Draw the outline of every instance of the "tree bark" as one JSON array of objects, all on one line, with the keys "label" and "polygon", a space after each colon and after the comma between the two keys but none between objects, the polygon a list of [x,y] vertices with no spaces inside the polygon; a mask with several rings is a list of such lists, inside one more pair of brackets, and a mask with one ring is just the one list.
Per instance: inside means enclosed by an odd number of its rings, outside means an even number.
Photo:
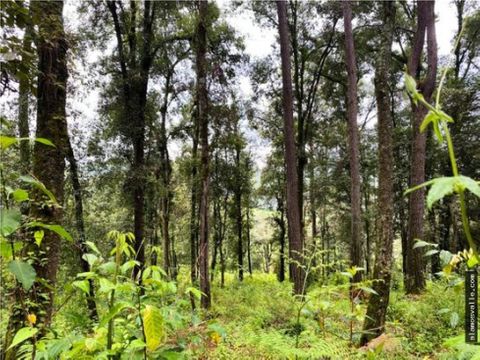
[{"label": "tree bark", "polygon": [[208,114],[207,73],[206,55],[207,49],[207,23],[208,4],[207,0],[198,0],[199,11],[198,14],[196,54],[197,86],[197,112],[200,131],[201,156],[200,171],[201,180],[200,195],[200,207],[199,211],[200,221],[199,256],[199,265],[200,289],[203,294],[201,300],[201,307],[207,309],[211,306],[210,283],[208,272],[208,258],[209,254],[208,249],[209,231],[208,227],[209,213],[208,199],[209,195],[209,155],[208,132]]},{"label": "tree bark", "polygon": [[[19,136],[22,138],[29,138],[29,111],[30,89],[28,78],[21,77],[19,81],[19,95],[18,118],[18,122]],[[29,141],[23,141],[19,143],[20,149],[20,160],[23,172],[27,174],[30,170],[30,152],[31,150]],[[28,52],[32,51],[33,26],[31,24],[27,24],[23,40],[23,51]]]},{"label": "tree bark", "polygon": [[236,182],[235,197],[235,216],[237,236],[237,247],[238,269],[238,276],[240,281],[243,281],[244,274],[243,263],[243,245],[242,232],[243,228],[242,207],[242,186],[240,156],[241,154],[240,143],[238,140],[235,151],[235,158],[237,174]]},{"label": "tree bark", "polygon": [[[434,1],[419,1],[417,7],[418,11],[416,32],[414,38],[412,54],[408,64],[408,73],[416,78],[420,76],[421,60],[425,38],[427,34],[427,57],[428,69],[426,78],[418,83],[419,90],[429,102],[434,89],[437,65],[437,49],[435,29]],[[425,193],[423,188],[409,194],[409,210],[408,235],[405,252],[406,268],[405,281],[405,289],[407,293],[421,293],[425,288],[425,266],[421,248],[413,249],[414,244],[416,239],[423,239],[424,234],[423,230],[424,222]],[[412,109],[413,113],[410,173],[410,187],[422,184],[425,180],[425,160],[426,138],[425,133],[420,132],[419,127],[426,114],[426,109],[421,105],[416,106],[412,101]]]},{"label": "tree bark", "polygon": [[383,28],[381,32],[381,46],[377,57],[375,75],[375,93],[377,105],[378,123],[378,159],[379,173],[378,202],[378,226],[379,236],[375,263],[373,288],[378,294],[370,297],[367,309],[361,343],[364,344],[384,331],[387,309],[389,301],[393,254],[394,228],[394,207],[393,200],[394,196],[393,179],[393,129],[392,112],[390,98],[391,56],[391,51],[395,27],[395,1],[386,1],[381,3],[381,7],[383,22]]},{"label": "tree bark", "polygon": [[283,95],[284,140],[285,148],[285,160],[287,180],[287,214],[289,246],[289,254],[292,264],[291,268],[292,270],[293,290],[295,295],[303,295],[305,291],[304,286],[305,273],[301,265],[303,264],[303,248],[301,222],[299,203],[299,199],[297,165],[297,153],[295,141],[293,114],[293,99],[291,74],[290,45],[288,29],[286,2],[277,0],[278,25],[280,40],[282,71]]},{"label": "tree bark", "polygon": [[[345,31],[345,51],[346,65],[348,77],[347,98],[348,139],[349,159],[351,183],[351,192],[350,190],[351,202],[351,266],[362,267],[364,262],[363,251],[361,208],[361,191],[359,143],[359,135],[357,123],[358,106],[357,103],[357,72],[356,59],[352,27],[352,10],[350,1],[343,1],[343,11]],[[362,280],[362,272],[357,272],[353,279],[354,283]]]}]

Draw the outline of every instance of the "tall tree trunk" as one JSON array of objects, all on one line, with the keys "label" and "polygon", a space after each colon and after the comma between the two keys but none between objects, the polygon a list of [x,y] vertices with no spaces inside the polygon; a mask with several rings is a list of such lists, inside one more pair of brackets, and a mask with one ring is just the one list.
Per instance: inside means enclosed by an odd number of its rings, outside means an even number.
[{"label": "tall tree trunk", "polygon": [[207,23],[208,4],[207,0],[199,0],[198,3],[199,8],[197,30],[196,58],[197,82],[197,112],[200,130],[201,157],[200,170],[201,181],[200,194],[200,207],[199,211],[200,221],[199,260],[200,289],[203,294],[201,300],[202,308],[207,309],[211,306],[210,283],[208,273],[208,258],[209,254],[208,249],[209,232],[208,226],[209,208],[208,204],[209,188],[209,156],[208,133],[208,104],[206,63],[207,41]]},{"label": "tall tree trunk", "polygon": [[242,207],[242,190],[240,162],[240,155],[241,151],[240,149],[239,142],[237,142],[235,157],[236,166],[238,174],[237,174],[235,194],[235,215],[237,235],[237,247],[238,269],[238,276],[240,281],[243,281],[244,274],[243,263],[243,245],[242,232],[243,228]]},{"label": "tall tree trunk", "polygon": [[378,197],[379,223],[378,229],[379,235],[374,272],[374,279],[379,280],[373,283],[373,289],[379,294],[370,297],[367,309],[361,343],[364,344],[384,331],[387,310],[389,299],[392,268],[394,232],[394,214],[393,199],[394,195],[393,182],[393,127],[391,103],[389,94],[391,71],[391,51],[395,26],[395,1],[386,1],[381,4],[383,23],[381,35],[381,47],[377,57],[375,75],[375,93],[377,105],[378,127],[378,155],[379,177]]},{"label": "tall tree trunk", "polygon": [[[427,56],[428,70],[425,80],[418,83],[419,90],[429,102],[434,89],[437,65],[437,49],[435,29],[434,1],[419,1],[417,7],[418,11],[417,22],[417,28],[414,38],[412,53],[408,65],[408,73],[417,78],[420,76],[421,60],[424,45],[425,35],[427,35]],[[421,248],[413,249],[415,239],[423,239],[425,197],[424,188],[409,194],[409,213],[407,247],[403,249],[406,253],[405,259],[406,263],[405,289],[407,293],[421,293],[425,288],[425,267]],[[426,114],[426,109],[421,105],[416,106],[412,101],[413,118],[412,125],[413,130],[410,169],[410,187],[422,184],[425,180],[425,156],[426,140],[425,133],[421,133],[419,127]]]},{"label": "tall tree trunk", "polygon": [[[63,217],[62,205],[64,196],[65,146],[65,137],[67,133],[67,128],[65,108],[66,100],[66,88],[68,75],[66,54],[68,46],[65,36],[63,22],[63,1],[50,2],[46,1],[40,1],[32,3],[32,10],[37,16],[41,16],[42,20],[39,25],[36,41],[38,57],[37,114],[36,138],[47,138],[54,143],[55,147],[46,146],[40,143],[36,143],[33,150],[33,175],[47,187],[53,194],[57,200],[59,205],[46,205],[44,193],[36,191],[33,195],[38,206],[32,206],[30,215],[36,220],[48,224],[61,224]],[[36,281],[33,287],[26,293],[21,287],[15,291],[17,302],[12,310],[9,322],[4,349],[8,348],[16,331],[24,326],[27,314],[32,313],[37,316],[37,325],[43,335],[51,323],[52,318],[57,271],[59,264],[60,250],[62,241],[56,233],[47,230],[39,248],[30,236],[25,247],[25,252],[36,272],[36,278],[41,281]],[[16,359],[16,348],[5,352],[5,359]]]},{"label": "tall tree trunk", "polygon": [[[356,59],[352,27],[352,10],[350,1],[343,1],[343,11],[345,31],[345,51],[346,65],[348,76],[347,99],[348,137],[349,159],[351,187],[351,266],[363,267],[363,250],[361,209],[360,168],[359,141],[359,135],[357,123],[357,115],[358,111],[357,98],[357,72]],[[355,282],[362,280],[362,273],[358,271],[353,280]]]},{"label": "tall tree trunk", "polygon": [[[192,286],[195,286],[197,282],[198,266],[198,244],[199,232],[197,211],[198,205],[198,192],[199,188],[198,183],[198,168],[197,164],[198,158],[198,147],[199,133],[198,116],[196,113],[193,117],[194,126],[192,138],[192,154],[191,179],[191,190],[190,199],[191,203],[190,216],[190,274]],[[195,309],[195,302],[193,294],[191,294],[191,299],[192,309]]]},{"label": "tall tree trunk", "polygon": [[[29,111],[30,89],[30,84],[27,78],[22,77],[19,81],[19,94],[18,117],[18,122],[19,136],[23,138],[29,138]],[[22,169],[24,173],[28,173],[30,170],[30,144],[27,140],[20,143],[20,160]],[[32,52],[33,25],[28,24],[25,30],[23,41],[23,51],[28,52]]]},{"label": "tall tree trunk", "polygon": [[303,247],[301,221],[298,197],[299,193],[297,167],[297,159],[294,128],[293,111],[293,99],[291,73],[290,46],[288,28],[286,2],[277,0],[278,25],[280,40],[282,70],[283,94],[284,137],[285,151],[285,160],[287,180],[287,214],[289,246],[289,254],[292,261],[291,273],[294,287],[294,294],[299,295],[303,295],[305,290],[304,285],[305,274],[301,264],[303,264]]},{"label": "tall tree trunk", "polygon": [[279,259],[279,267],[277,273],[277,278],[279,282],[283,282],[285,279],[285,260],[286,256],[285,251],[285,234],[286,236],[284,209],[284,201],[282,197],[277,197],[277,210],[281,216],[273,218],[277,224],[279,228],[279,236],[278,234],[280,248]]},{"label": "tall tree trunk", "polygon": [[160,168],[162,183],[162,188],[160,194],[160,207],[163,248],[163,267],[168,276],[171,277],[175,271],[172,267],[172,263],[171,254],[172,256],[171,242],[169,229],[170,211],[170,206],[172,195],[170,187],[171,172],[172,170],[169,157],[167,140],[166,121],[171,74],[169,73],[166,78],[164,99],[161,110],[161,118],[159,142],[160,152]]},{"label": "tall tree trunk", "polygon": [[[66,136],[66,157],[69,163],[73,192],[75,203],[75,216],[77,232],[79,237],[77,247],[81,268],[83,272],[89,272],[90,270],[88,262],[82,257],[88,252],[86,242],[86,238],[83,211],[83,202],[82,189],[79,178],[77,162],[74,153],[68,134]],[[98,320],[98,315],[95,300],[94,281],[89,279],[89,292],[87,295],[87,304],[91,319]]]}]

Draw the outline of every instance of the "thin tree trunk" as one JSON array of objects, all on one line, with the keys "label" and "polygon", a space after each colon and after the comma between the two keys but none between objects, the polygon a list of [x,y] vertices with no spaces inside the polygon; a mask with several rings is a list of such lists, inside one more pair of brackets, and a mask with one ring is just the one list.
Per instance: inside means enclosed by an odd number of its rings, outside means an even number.
[{"label": "thin tree trunk", "polygon": [[[351,266],[363,267],[363,256],[361,206],[361,189],[359,143],[359,135],[357,121],[358,108],[357,101],[357,72],[356,59],[352,27],[352,10],[350,1],[343,1],[343,11],[345,31],[345,49],[346,65],[348,76],[347,99],[348,137],[349,159],[351,183]],[[362,279],[362,272],[357,272],[352,281],[357,282]]]},{"label": "thin tree trunk", "polygon": [[[408,72],[413,76],[418,78],[420,71],[422,52],[424,46],[425,34],[427,35],[427,54],[428,70],[425,80],[419,83],[419,90],[429,102],[434,89],[437,65],[437,49],[435,29],[434,1],[419,1],[417,7],[418,11],[417,28],[414,39],[412,54],[408,64]],[[416,239],[423,239],[425,196],[424,188],[409,194],[409,213],[407,247],[404,251],[406,252],[406,264],[405,289],[407,293],[421,293],[425,288],[425,267],[421,248],[413,249],[414,244]],[[412,128],[413,132],[410,171],[410,186],[415,186],[425,182],[425,156],[426,140],[425,133],[421,133],[419,127],[426,114],[426,109],[422,105],[417,106],[412,102],[413,117]]]},{"label": "thin tree trunk", "polygon": [[198,118],[200,129],[201,159],[200,168],[201,181],[200,196],[200,208],[199,212],[200,220],[199,259],[200,290],[203,294],[201,300],[202,308],[207,309],[211,306],[210,283],[208,273],[208,255],[209,257],[208,246],[209,235],[208,228],[208,222],[209,208],[208,204],[209,180],[209,156],[208,133],[208,101],[206,71],[207,34],[206,21],[208,9],[208,1],[198,0],[199,14],[197,29],[197,51],[196,56],[197,78],[197,94]]},{"label": "thin tree trunk", "polygon": [[247,250],[248,270],[250,275],[254,274],[253,273],[252,265],[251,250],[251,236],[250,225],[251,227],[250,220],[250,201],[248,201],[248,204],[246,214],[246,226],[247,246]]},{"label": "thin tree trunk", "polygon": [[298,196],[299,196],[298,185],[297,162],[293,114],[293,99],[291,73],[290,46],[288,28],[286,2],[277,0],[278,24],[280,38],[283,90],[283,99],[282,103],[283,107],[284,129],[285,159],[287,182],[287,212],[289,247],[289,256],[292,262],[291,272],[293,283],[293,290],[295,295],[303,295],[305,291],[304,286],[305,273],[301,265],[303,264],[303,249],[301,221]]},{"label": "thin tree trunk", "polygon": [[243,281],[244,274],[243,265],[243,245],[242,232],[243,228],[242,207],[242,188],[240,172],[241,172],[240,165],[240,149],[238,144],[236,147],[235,161],[236,159],[236,167],[238,172],[236,181],[235,202],[235,213],[237,236],[237,247],[238,269],[238,276],[240,281]]},{"label": "thin tree trunk", "polygon": [[377,58],[375,76],[375,92],[378,115],[378,154],[379,176],[378,198],[379,220],[379,235],[374,272],[374,279],[379,280],[373,283],[373,289],[379,294],[370,297],[367,309],[361,343],[364,344],[384,331],[387,309],[389,300],[393,255],[394,225],[394,207],[393,200],[394,196],[393,179],[393,125],[391,104],[389,94],[391,71],[391,51],[395,27],[395,1],[386,1],[381,4],[383,23],[383,30],[381,34],[381,47]]},{"label": "thin tree trunk", "polygon": [[[90,268],[88,263],[83,256],[88,252],[86,242],[86,238],[83,211],[83,203],[82,188],[79,179],[77,162],[74,153],[68,134],[66,136],[66,157],[69,163],[75,204],[75,213],[76,225],[79,238],[77,246],[81,268],[83,272],[89,272]],[[87,304],[91,319],[98,320],[98,316],[95,299],[94,283],[93,280],[89,280],[89,292],[87,295]]]}]

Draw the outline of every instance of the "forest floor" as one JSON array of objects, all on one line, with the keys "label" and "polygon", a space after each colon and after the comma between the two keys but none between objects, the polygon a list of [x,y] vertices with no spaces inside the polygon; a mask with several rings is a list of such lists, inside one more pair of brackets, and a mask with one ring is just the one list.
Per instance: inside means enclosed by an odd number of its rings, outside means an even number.
[{"label": "forest floor", "polygon": [[[448,288],[445,282],[429,282],[426,293],[413,297],[405,297],[402,290],[394,288],[389,309],[387,334],[367,347],[359,348],[355,345],[359,339],[365,308],[364,302],[353,305],[353,312],[345,284],[339,279],[332,279],[329,285],[311,285],[304,307],[300,309],[301,302],[292,298],[290,284],[278,282],[273,274],[256,274],[252,277],[247,276],[241,284],[229,274],[225,287],[213,286],[213,305],[210,316],[220,329],[221,338],[214,338],[210,345],[191,346],[189,350],[192,358],[219,359],[408,359],[469,359],[480,358],[480,349],[463,343],[463,291],[458,288]],[[350,325],[352,325],[352,338],[350,338]]]}]

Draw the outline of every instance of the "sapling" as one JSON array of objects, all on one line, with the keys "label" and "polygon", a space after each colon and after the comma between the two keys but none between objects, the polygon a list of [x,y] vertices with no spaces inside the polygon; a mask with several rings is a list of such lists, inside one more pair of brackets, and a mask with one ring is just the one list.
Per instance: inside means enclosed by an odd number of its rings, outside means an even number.
[{"label": "sapling", "polygon": [[[465,191],[468,190],[475,195],[480,198],[480,184],[471,178],[460,174],[457,163],[453,143],[448,124],[454,122],[453,118],[441,110],[440,96],[448,69],[447,67],[443,72],[436,95],[435,102],[435,106],[428,103],[417,89],[417,85],[415,79],[408,74],[405,74],[405,86],[407,91],[415,104],[425,106],[429,111],[420,126],[420,131],[423,132],[431,125],[435,135],[439,143],[446,142],[448,151],[451,169],[453,176],[447,177],[437,177],[407,190],[405,194],[415,191],[424,187],[430,186],[427,196],[427,206],[430,210],[434,203],[448,195],[457,194],[460,206],[462,223],[466,239],[468,243],[470,256],[467,261],[467,266],[471,268],[480,263],[477,247],[473,239],[470,228],[465,197]],[[447,271],[451,271],[455,264],[450,263],[447,267]]]}]

